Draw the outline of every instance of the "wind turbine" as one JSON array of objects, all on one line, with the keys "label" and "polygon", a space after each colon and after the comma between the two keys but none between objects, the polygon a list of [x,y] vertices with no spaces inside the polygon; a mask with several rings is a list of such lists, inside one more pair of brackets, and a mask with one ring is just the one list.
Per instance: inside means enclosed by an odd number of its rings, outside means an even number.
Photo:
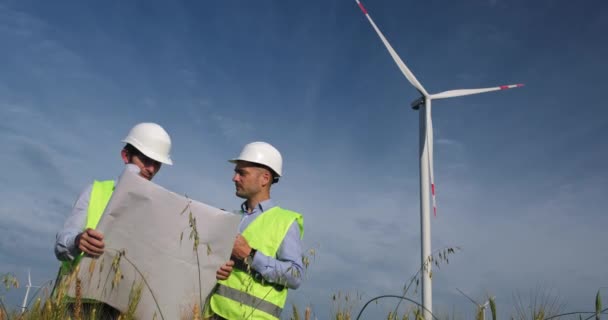
[{"label": "wind turbine", "polygon": [[31,282],[31,278],[30,269],[28,269],[28,282],[25,287],[26,287],[26,291],[22,305],[21,311],[23,312],[21,313],[25,312],[25,311],[27,304],[30,288],[40,288],[40,286],[32,286]]},{"label": "wind turbine", "polygon": [[485,320],[486,309],[489,304],[491,299],[495,299],[495,297],[492,297],[487,300],[484,304],[481,304],[474,300],[463,292],[460,289],[456,288],[461,294],[467,298],[473,303],[480,309],[481,309],[482,315],[482,319],[480,320]]},{"label": "wind turbine", "polygon": [[431,113],[431,104],[432,100],[449,98],[509,89],[524,86],[521,84],[505,85],[487,88],[451,90],[434,94],[429,94],[412,73],[392,47],[372,19],[360,0],[355,0],[363,13],[382,41],[392,58],[408,81],[414,86],[422,96],[411,103],[412,109],[420,111],[419,123],[420,129],[419,149],[420,161],[420,203],[421,225],[421,262],[422,274],[421,278],[422,286],[422,304],[425,309],[424,317],[430,320],[432,311],[431,260],[431,236],[429,203],[430,201],[429,190],[432,196],[432,204],[434,213],[436,216],[436,207],[433,158],[433,131]]}]

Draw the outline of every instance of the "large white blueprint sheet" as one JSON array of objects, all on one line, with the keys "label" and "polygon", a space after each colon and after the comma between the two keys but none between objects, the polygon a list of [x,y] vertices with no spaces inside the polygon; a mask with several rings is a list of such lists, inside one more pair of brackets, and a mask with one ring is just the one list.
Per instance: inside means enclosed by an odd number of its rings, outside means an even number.
[{"label": "large white blueprint sheet", "polygon": [[[103,233],[106,247],[104,254],[99,259],[82,258],[78,275],[81,280],[82,299],[92,299],[106,303],[122,311],[127,311],[131,289],[139,284],[143,285],[140,301],[135,315],[139,319],[161,319],[161,311],[164,319],[191,318],[193,306],[206,298],[216,283],[215,275],[218,268],[229,259],[241,217],[174,193],[140,177],[126,169],[121,177],[96,229]],[[75,281],[69,289],[70,297],[75,295]],[[118,269],[112,265],[119,258]],[[142,275],[147,283],[142,282]]]}]

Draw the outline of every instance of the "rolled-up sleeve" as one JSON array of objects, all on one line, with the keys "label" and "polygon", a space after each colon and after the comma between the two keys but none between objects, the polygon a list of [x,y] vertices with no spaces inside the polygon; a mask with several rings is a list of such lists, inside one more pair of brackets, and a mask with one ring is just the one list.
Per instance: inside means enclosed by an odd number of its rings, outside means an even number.
[{"label": "rolled-up sleeve", "polygon": [[92,185],[89,185],[80,195],[74,205],[71,213],[65,222],[62,230],[57,233],[54,251],[57,258],[62,261],[70,261],[80,254],[80,250],[75,245],[75,240],[78,234],[82,232],[85,228],[90,196],[91,195]]},{"label": "rolled-up sleeve", "polygon": [[252,268],[261,274],[264,279],[269,282],[282,285],[292,289],[297,289],[300,285],[303,271],[302,254],[302,243],[298,223],[294,222],[290,227],[279,248],[276,257],[270,257],[258,251],[255,255],[252,264]]}]

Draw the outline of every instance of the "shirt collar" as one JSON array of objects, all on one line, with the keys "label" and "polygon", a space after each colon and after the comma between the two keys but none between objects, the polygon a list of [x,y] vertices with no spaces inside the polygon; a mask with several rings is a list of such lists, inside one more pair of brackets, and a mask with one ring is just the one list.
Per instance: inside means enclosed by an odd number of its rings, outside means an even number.
[{"label": "shirt collar", "polygon": [[247,212],[247,201],[244,201],[241,205],[241,209],[244,214],[252,214],[259,212],[261,213],[266,211],[275,206],[274,202],[272,199],[268,199],[258,203],[258,204],[255,209],[254,207],[251,213]]}]

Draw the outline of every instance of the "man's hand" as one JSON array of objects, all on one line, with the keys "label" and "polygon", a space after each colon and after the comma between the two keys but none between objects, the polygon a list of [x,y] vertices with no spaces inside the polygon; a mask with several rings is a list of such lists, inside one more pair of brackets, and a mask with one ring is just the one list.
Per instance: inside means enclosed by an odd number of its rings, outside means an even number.
[{"label": "man's hand", "polygon": [[93,229],[88,228],[77,236],[75,242],[78,249],[88,255],[93,257],[97,257],[103,254],[105,245],[103,239],[103,234],[100,232]]},{"label": "man's hand", "polygon": [[232,256],[242,260],[249,255],[251,251],[251,247],[248,244],[247,240],[240,234],[238,234],[234,244],[232,252]]},{"label": "man's hand", "polygon": [[230,275],[232,271],[234,264],[234,260],[230,260],[227,262],[218,269],[216,273],[216,279],[219,280],[226,280]]}]

